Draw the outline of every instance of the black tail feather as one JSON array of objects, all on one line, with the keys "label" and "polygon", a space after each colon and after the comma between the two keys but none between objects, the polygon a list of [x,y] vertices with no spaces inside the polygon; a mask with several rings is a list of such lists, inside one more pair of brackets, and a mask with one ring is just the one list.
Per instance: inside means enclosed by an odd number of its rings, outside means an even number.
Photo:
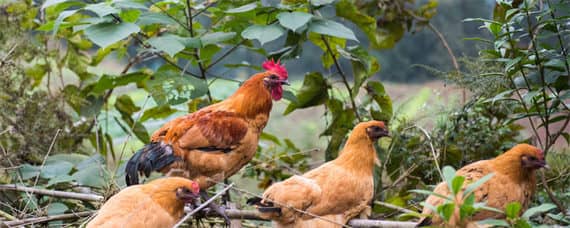
[{"label": "black tail feather", "polygon": [[139,173],[144,175],[148,177],[152,171],[158,171],[180,159],[180,158],[174,155],[171,147],[167,145],[157,142],[152,143],[148,144],[134,154],[128,162],[125,169],[126,177],[126,182],[128,186],[136,184],[139,184]]}]

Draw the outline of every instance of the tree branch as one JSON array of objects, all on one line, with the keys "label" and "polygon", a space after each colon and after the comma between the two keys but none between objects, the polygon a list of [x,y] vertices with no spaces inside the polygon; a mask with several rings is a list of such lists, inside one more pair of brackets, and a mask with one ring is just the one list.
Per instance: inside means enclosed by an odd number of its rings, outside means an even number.
[{"label": "tree branch", "polygon": [[92,215],[95,211],[83,211],[85,212],[80,212],[68,214],[65,214],[49,216],[40,217],[24,219],[20,220],[4,222],[4,225],[11,227],[30,225],[40,223],[44,223],[52,221],[69,219],[85,217]]},{"label": "tree branch", "polygon": [[348,82],[347,77],[343,71],[336,57],[332,51],[330,45],[326,39],[323,35],[321,35],[321,39],[324,43],[327,49],[327,51],[331,56],[336,67],[343,80],[343,83],[348,91],[353,110],[357,119],[362,123],[362,119],[359,114],[357,108],[354,98],[354,95],[350,86]]},{"label": "tree branch", "polygon": [[193,215],[207,206],[211,203],[217,198],[218,198],[224,194],[226,192],[233,187],[234,183],[232,183],[219,192],[211,198],[193,210],[189,213],[186,214],[178,223],[173,226],[173,228],[177,228],[180,226]]},{"label": "tree branch", "polygon": [[[194,37],[193,22],[192,10],[190,0],[186,0],[186,5],[187,5],[185,14],[187,21],[187,28],[189,32],[191,37]],[[201,78],[205,81],[206,85],[208,85],[207,77],[206,74],[206,70],[203,65],[199,55],[200,49],[196,48],[194,52],[194,56],[198,64],[200,70]],[[207,95],[209,102],[212,103],[213,101],[210,90],[209,91],[209,86],[207,86]]]},{"label": "tree branch", "polygon": [[50,196],[62,198],[74,199],[86,201],[103,201],[104,197],[99,195],[94,194],[90,194],[70,192],[50,190],[43,189],[39,189],[28,187],[13,185],[0,185],[0,190],[5,191],[16,191],[29,193],[33,194]]}]

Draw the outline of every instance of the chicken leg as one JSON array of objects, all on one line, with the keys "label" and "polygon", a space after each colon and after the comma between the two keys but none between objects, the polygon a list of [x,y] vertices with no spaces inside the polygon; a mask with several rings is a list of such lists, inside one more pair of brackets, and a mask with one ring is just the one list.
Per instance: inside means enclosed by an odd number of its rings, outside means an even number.
[{"label": "chicken leg", "polygon": [[[225,212],[225,207],[217,205],[216,203],[212,202],[208,205],[208,206],[211,211],[214,211],[222,217],[225,221],[226,225],[230,225],[230,220],[226,213]],[[210,199],[210,198],[206,191],[200,191],[200,195],[204,201],[206,201]]]}]

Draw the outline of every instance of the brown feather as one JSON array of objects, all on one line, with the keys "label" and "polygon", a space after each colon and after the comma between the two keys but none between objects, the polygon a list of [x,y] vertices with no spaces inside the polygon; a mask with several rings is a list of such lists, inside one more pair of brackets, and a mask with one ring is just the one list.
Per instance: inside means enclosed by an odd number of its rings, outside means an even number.
[{"label": "brown feather", "polygon": [[385,129],[384,123],[377,121],[371,121],[357,125],[354,129],[338,158],[308,172],[301,176],[296,175],[282,182],[277,183],[269,187],[263,194],[262,205],[273,201],[275,206],[281,208],[281,213],[261,213],[261,217],[274,220],[278,226],[291,227],[314,227],[315,223],[327,227],[335,227],[334,223],[321,220],[309,215],[299,213],[284,204],[319,216],[326,216],[343,225],[351,218],[366,210],[373,197],[373,173],[374,163],[377,158],[373,145],[374,141],[367,135],[367,128],[374,125]]},{"label": "brown feather", "polygon": [[134,185],[124,189],[109,199],[100,209],[97,213],[96,217],[87,224],[87,228],[104,227],[122,227],[126,228],[133,227],[146,227],[150,228],[157,227],[171,227],[183,216],[184,203],[176,197],[176,192],[178,188],[184,187],[188,189],[193,189],[192,181],[184,178],[171,177],[158,179],[143,185]]},{"label": "brown feather", "polygon": [[[486,202],[487,206],[503,210],[505,209],[506,205],[512,202],[517,202],[521,203],[523,209],[521,212],[527,209],[531,201],[536,188],[536,183],[535,170],[521,167],[521,159],[522,155],[528,155],[537,156],[541,153],[539,149],[533,146],[526,144],[519,144],[508,151],[491,160],[484,160],[472,163],[458,170],[456,174],[466,177],[464,188],[469,184],[491,173],[495,173],[493,177],[474,191],[476,202]],[[457,210],[449,223],[451,225],[465,226],[472,221],[482,220],[490,218],[504,218],[504,214],[483,210],[476,213],[470,220],[460,224],[458,211]],[[446,196],[451,194],[445,182],[442,182],[435,187],[434,192]],[[445,201],[437,196],[429,196],[426,200],[427,203],[436,207]],[[443,221],[436,215],[432,220],[432,224],[437,225],[441,225]],[[422,214],[430,215],[434,213],[428,207],[424,207]]]}]

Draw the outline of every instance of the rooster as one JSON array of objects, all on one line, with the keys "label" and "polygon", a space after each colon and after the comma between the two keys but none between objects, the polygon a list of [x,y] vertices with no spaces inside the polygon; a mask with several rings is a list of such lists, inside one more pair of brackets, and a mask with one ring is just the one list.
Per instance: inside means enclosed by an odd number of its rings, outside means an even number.
[{"label": "rooster", "polygon": [[175,177],[167,177],[158,179],[146,184],[127,187],[109,199],[100,209],[97,213],[96,217],[87,224],[87,228],[104,227],[112,228],[116,227],[127,228],[143,227],[150,228],[171,227],[179,221],[184,213],[184,207],[185,203],[194,203],[199,197],[199,184],[185,178]]},{"label": "rooster", "polygon": [[[346,223],[349,219],[369,211],[369,205],[373,197],[374,188],[373,179],[373,169],[378,160],[375,149],[373,144],[381,137],[388,136],[388,131],[383,122],[377,121],[369,121],[357,125],[348,139],[344,148],[336,159],[308,172],[301,176],[296,175],[269,187],[264,193],[262,198],[250,198],[247,203],[256,205],[262,218],[270,219],[276,222],[277,227],[334,227]],[[299,210],[307,212],[302,214]],[[312,215],[322,217],[317,218]]]},{"label": "rooster", "polygon": [[[518,202],[522,205],[523,211],[527,209],[535,192],[536,184],[535,170],[545,167],[547,167],[544,157],[543,151],[529,144],[519,144],[502,154],[493,159],[475,162],[465,166],[457,171],[457,175],[464,176],[465,180],[464,187],[470,183],[474,182],[491,173],[494,174],[491,179],[479,187],[474,191],[475,197],[475,202],[486,202],[486,205],[503,211],[507,205],[512,202]],[[426,205],[423,209],[422,214],[434,216],[422,219],[418,226],[437,225],[442,225],[442,219],[434,215],[432,210]],[[470,220],[476,221],[491,218],[504,218],[504,214],[485,210],[476,213]],[[446,183],[444,182],[438,184],[434,190],[434,192],[447,197],[451,194]],[[445,202],[445,200],[431,194],[426,200],[426,203],[436,207]],[[452,226],[468,226],[471,224],[460,224],[459,217],[459,212],[457,209],[448,224]]]},{"label": "rooster", "polygon": [[[204,199],[208,198],[205,190],[237,172],[251,160],[255,154],[257,148],[259,137],[267,123],[272,106],[272,100],[280,100],[283,95],[283,85],[288,85],[288,72],[280,62],[269,61],[263,62],[262,66],[266,71],[254,75],[243,83],[235,93],[225,100],[203,108],[193,113],[179,117],[165,124],[151,136],[151,142],[138,151],[131,157],[126,166],[126,181],[127,185],[139,184],[139,173],[149,176],[152,171],[159,171],[169,176],[184,176],[198,183],[201,190],[201,194]],[[212,208],[229,221],[223,210],[211,203]]]}]

